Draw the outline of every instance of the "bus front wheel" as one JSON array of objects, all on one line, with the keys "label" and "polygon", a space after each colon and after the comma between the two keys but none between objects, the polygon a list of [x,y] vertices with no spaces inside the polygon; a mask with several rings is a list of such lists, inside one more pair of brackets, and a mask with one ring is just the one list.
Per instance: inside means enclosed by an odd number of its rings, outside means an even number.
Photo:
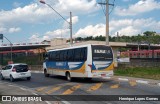
[{"label": "bus front wheel", "polygon": [[44,72],[44,76],[47,77],[49,77],[49,74],[47,74],[47,70],[45,68]]},{"label": "bus front wheel", "polygon": [[72,81],[72,80],[71,76],[69,72],[67,72],[66,75],[66,77],[68,81]]}]

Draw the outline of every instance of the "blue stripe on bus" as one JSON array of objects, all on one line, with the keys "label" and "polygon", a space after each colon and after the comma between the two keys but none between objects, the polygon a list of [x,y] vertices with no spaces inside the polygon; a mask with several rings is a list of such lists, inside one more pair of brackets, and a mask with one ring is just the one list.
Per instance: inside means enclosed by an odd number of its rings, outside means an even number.
[{"label": "blue stripe on bus", "polygon": [[60,62],[50,61],[46,61],[46,67],[49,68],[55,69],[68,70],[77,70],[81,68],[85,62],[84,61],[80,62]]}]

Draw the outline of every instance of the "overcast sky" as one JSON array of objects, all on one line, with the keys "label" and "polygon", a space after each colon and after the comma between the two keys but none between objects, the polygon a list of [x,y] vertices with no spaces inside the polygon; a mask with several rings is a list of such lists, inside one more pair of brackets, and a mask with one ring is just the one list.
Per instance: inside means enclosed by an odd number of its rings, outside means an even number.
[{"label": "overcast sky", "polygon": [[[39,0],[0,0],[0,33],[4,34],[12,43],[38,42],[45,40],[49,40],[53,38],[63,37],[64,38],[69,38],[70,35],[69,26],[65,21],[50,8],[46,5],[39,3]],[[110,2],[115,4],[113,11],[110,14],[110,36],[114,36],[118,31],[122,35],[130,36],[140,34],[147,30],[151,31],[155,31],[160,34],[160,0],[114,0],[109,0]],[[69,21],[69,13],[71,10],[73,17],[72,16],[73,23],[73,37],[81,37],[92,36],[105,35],[105,16],[103,12],[102,7],[97,3],[106,0],[43,0],[49,4],[63,16]],[[4,42],[8,43],[5,39]],[[110,6],[110,10],[113,8]]]}]

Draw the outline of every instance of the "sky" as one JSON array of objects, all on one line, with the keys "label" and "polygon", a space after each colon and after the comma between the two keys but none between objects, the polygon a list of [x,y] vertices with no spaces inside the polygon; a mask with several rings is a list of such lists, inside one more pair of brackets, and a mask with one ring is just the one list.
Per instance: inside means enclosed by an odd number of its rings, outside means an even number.
[{"label": "sky", "polygon": [[[70,36],[69,24],[66,22],[49,7],[46,5],[39,2],[39,0],[0,0],[0,34],[2,34],[6,37],[13,43],[23,43],[36,42],[40,42],[44,40],[50,40],[54,38],[69,38]],[[117,31],[120,36],[126,35],[127,36],[131,36],[141,34],[146,31],[154,31],[160,34],[160,0],[109,0],[109,3],[112,4],[114,3],[114,7],[110,5],[109,26],[109,36],[116,36]],[[105,0],[43,0],[61,14],[67,21],[70,21],[69,16],[70,18],[70,12],[72,12],[73,34],[73,38],[80,37],[95,36],[93,37],[102,35],[105,36],[105,27],[106,19],[103,9],[105,8],[97,3],[101,2],[105,2]],[[7,40],[4,39],[3,43],[7,43]]]}]

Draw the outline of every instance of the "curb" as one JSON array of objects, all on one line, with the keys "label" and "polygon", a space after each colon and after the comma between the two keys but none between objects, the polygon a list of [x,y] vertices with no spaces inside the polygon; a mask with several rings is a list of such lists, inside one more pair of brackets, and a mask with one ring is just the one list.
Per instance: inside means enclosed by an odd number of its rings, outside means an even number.
[{"label": "curb", "polygon": [[126,78],[122,78],[118,77],[120,78],[110,77],[106,77],[103,79],[110,79],[114,80],[125,81],[129,82],[130,81],[143,84],[154,85],[160,86],[160,82],[158,82],[156,83],[144,80],[135,80]]},{"label": "curb", "polygon": [[[134,82],[143,84],[154,85],[160,86],[160,82],[157,83],[151,82],[144,80],[136,80],[125,78],[120,78],[122,77],[117,78],[113,77],[106,77],[103,79],[109,79],[123,81],[129,81],[127,82],[131,81],[135,81]],[[43,71],[30,71],[33,73],[43,73]]]}]

